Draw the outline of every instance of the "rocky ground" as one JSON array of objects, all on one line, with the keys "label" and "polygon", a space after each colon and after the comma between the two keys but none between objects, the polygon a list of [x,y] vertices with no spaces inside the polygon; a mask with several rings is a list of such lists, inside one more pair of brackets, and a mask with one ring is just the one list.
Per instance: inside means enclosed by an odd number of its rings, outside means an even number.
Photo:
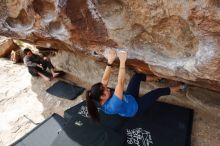
[{"label": "rocky ground", "polygon": [[[0,146],[6,146],[10,144],[22,136],[29,131],[46,118],[50,116],[53,112],[63,115],[63,111],[72,106],[78,103],[83,100],[83,95],[82,95],[73,101],[58,98],[47,93],[46,94],[46,89],[52,85],[57,79],[55,79],[50,82],[46,82],[39,78],[34,78],[30,76],[27,70],[23,64],[14,64],[9,61],[5,59],[0,58],[0,69],[1,67],[0,78],[1,83],[0,86],[0,122],[1,120],[0,129]],[[220,98],[219,94],[208,91],[204,91],[203,89],[198,89],[195,87],[191,87],[187,93],[179,93],[172,96],[162,97],[161,100],[162,101],[194,109],[195,113],[194,116],[192,134],[192,146],[218,146],[220,142]],[[75,79],[78,84],[82,84],[82,86],[87,87],[88,85],[84,84],[80,81]],[[150,88],[154,88],[158,85],[156,84],[150,86]]]}]

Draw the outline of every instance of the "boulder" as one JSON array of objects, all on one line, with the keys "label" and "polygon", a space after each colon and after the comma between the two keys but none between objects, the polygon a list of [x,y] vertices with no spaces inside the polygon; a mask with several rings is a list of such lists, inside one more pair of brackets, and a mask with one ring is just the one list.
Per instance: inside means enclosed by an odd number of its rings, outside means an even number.
[{"label": "boulder", "polygon": [[126,49],[128,52],[128,67],[132,69],[153,73],[166,78],[213,90],[220,92],[220,38],[219,34],[220,28],[220,2],[215,0],[180,1],[178,0],[165,1],[141,0],[136,1],[120,0],[44,0],[16,0],[12,1],[0,1],[0,35],[11,37],[23,40],[44,48],[53,48],[59,50],[69,51],[74,53],[78,52],[90,57],[104,62],[103,53],[106,49],[112,48],[119,49]]},{"label": "boulder", "polygon": [[18,45],[15,44],[12,39],[9,39],[4,37],[0,37],[0,57],[9,57],[12,51],[12,50],[16,51],[20,49]]}]

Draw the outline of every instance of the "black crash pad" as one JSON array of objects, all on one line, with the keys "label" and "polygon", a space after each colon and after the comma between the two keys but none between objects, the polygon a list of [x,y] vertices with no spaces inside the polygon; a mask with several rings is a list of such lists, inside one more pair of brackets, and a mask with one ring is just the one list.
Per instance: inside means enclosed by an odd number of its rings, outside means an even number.
[{"label": "black crash pad", "polygon": [[[117,115],[109,115],[105,114],[100,110],[101,124],[106,126],[122,134],[127,137],[127,141],[123,144],[131,146],[131,145],[138,146],[136,145],[145,146],[190,146],[192,123],[193,114],[193,110],[186,108],[165,103],[160,102],[156,102],[145,114],[131,118],[123,118]],[[85,101],[69,109],[64,112],[64,118],[69,119],[73,119],[81,114],[81,118],[90,118],[87,110]]]},{"label": "black crash pad", "polygon": [[147,146],[190,146],[191,136],[192,123],[193,115],[193,110],[182,107],[164,103],[158,102],[157,102],[143,115],[135,117],[131,119],[124,123],[122,128],[121,129],[121,133],[122,133],[127,136],[127,140],[124,146],[134,146],[138,145]]},{"label": "black crash pad", "polygon": [[84,90],[84,88],[82,87],[80,87],[76,85],[68,83],[64,81],[58,80],[60,81],[58,81],[51,86],[51,87],[46,90],[49,93],[58,97],[59,97],[72,100],[79,96]]},{"label": "black crash pad", "polygon": [[[100,118],[100,122],[102,125],[117,131],[122,125],[126,119],[127,118],[124,118],[118,115],[108,115],[103,112],[104,111],[99,110]],[[69,120],[75,117],[80,115],[81,116],[85,118],[90,118],[86,105],[86,102],[84,101],[68,109],[64,112],[64,118]]]},{"label": "black crash pad", "polygon": [[125,136],[119,133],[115,132],[111,129],[103,126],[99,124],[92,122],[88,119],[81,116],[75,118],[68,121],[56,114],[53,114],[51,117],[44,121],[35,128],[32,130],[27,134],[12,144],[11,146],[74,146],[120,146],[124,143],[125,139]]},{"label": "black crash pad", "polygon": [[64,119],[64,118],[57,114],[54,114],[46,120],[44,121],[24,136],[12,144],[10,145],[13,146],[51,146],[53,142],[56,138],[59,132],[63,129],[66,122]]},{"label": "black crash pad", "polygon": [[64,129],[65,130],[61,131],[53,143],[52,146],[122,146],[125,140],[125,136],[99,124],[88,119],[80,116],[76,116],[69,121],[67,125]]}]

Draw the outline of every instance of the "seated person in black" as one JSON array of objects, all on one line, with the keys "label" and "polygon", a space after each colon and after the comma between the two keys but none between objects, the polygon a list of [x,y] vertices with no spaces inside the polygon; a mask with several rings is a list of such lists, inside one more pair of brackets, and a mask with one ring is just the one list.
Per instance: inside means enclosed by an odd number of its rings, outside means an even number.
[{"label": "seated person in black", "polygon": [[50,81],[50,78],[46,75],[46,71],[48,67],[52,75],[52,77],[56,77],[60,74],[54,71],[54,68],[50,61],[46,60],[48,59],[42,58],[41,56],[34,54],[29,48],[25,48],[23,52],[25,56],[24,57],[23,59],[24,63],[28,68],[29,73],[34,76],[41,76],[44,80],[49,81]]}]

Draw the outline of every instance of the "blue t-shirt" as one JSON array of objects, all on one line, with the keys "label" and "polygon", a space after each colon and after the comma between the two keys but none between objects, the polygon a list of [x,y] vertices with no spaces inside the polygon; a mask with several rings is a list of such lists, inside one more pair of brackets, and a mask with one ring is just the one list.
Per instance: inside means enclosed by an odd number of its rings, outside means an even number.
[{"label": "blue t-shirt", "polygon": [[131,117],[135,116],[136,112],[137,114],[138,109],[138,105],[135,99],[132,95],[124,95],[122,100],[121,100],[114,94],[111,98],[102,105],[100,109],[106,113],[107,114],[117,114],[123,117]]}]

